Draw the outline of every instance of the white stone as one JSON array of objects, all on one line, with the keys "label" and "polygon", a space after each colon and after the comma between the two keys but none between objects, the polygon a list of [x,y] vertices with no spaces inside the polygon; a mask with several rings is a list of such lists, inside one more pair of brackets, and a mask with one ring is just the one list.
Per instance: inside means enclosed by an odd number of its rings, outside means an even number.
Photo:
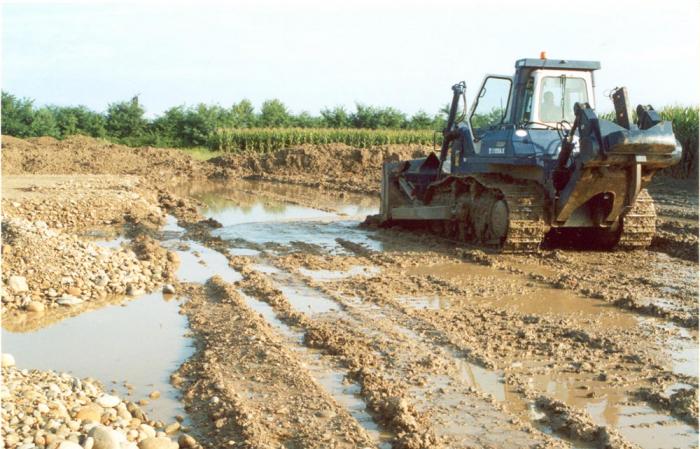
[{"label": "white stone", "polygon": [[126,441],[125,436],[121,433],[109,428],[102,426],[94,426],[89,433],[89,437],[93,437],[94,441],[93,449],[120,449],[122,442]]},{"label": "white stone", "polygon": [[31,301],[26,307],[27,311],[36,313],[40,313],[44,312],[45,308],[44,304],[40,302],[36,301]]},{"label": "white stone", "polygon": [[10,276],[8,283],[9,289],[16,293],[26,292],[29,290],[26,278],[22,276]]},{"label": "white stone", "polygon": [[12,354],[7,353],[3,353],[1,357],[1,366],[4,367],[11,367],[15,366],[15,360]]},{"label": "white stone", "polygon": [[144,294],[144,290],[135,286],[131,284],[127,286],[126,290],[126,294],[129,296],[139,296]]},{"label": "white stone", "polygon": [[58,449],[83,449],[83,447],[76,443],[71,441],[64,440],[59,444]]},{"label": "white stone", "polygon": [[178,449],[178,444],[170,439],[166,437],[159,437],[157,438],[149,438],[145,439],[138,443],[139,449]]},{"label": "white stone", "polygon": [[153,439],[156,435],[156,431],[150,425],[143,423],[139,425],[139,429],[148,437]]},{"label": "white stone", "polygon": [[116,407],[121,401],[119,397],[111,395],[105,394],[97,398],[95,402],[99,405],[105,408],[109,408]]},{"label": "white stone", "polygon": [[80,304],[84,301],[83,300],[74,296],[66,294],[63,294],[59,300],[57,300],[57,304],[65,306],[72,306]]},{"label": "white stone", "polygon": [[165,284],[162,289],[162,292],[166,294],[173,294],[176,292],[175,287],[171,284]]}]

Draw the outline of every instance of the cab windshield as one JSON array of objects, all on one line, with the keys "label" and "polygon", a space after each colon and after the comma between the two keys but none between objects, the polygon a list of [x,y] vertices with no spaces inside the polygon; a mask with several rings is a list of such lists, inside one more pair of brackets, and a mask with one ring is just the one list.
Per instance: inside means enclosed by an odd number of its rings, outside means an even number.
[{"label": "cab windshield", "polygon": [[563,76],[557,77],[543,77],[541,85],[539,103],[539,118],[541,122],[550,123],[565,121],[572,123],[574,119],[573,105],[577,102],[581,103],[588,102],[586,83],[583,78],[574,78]]}]

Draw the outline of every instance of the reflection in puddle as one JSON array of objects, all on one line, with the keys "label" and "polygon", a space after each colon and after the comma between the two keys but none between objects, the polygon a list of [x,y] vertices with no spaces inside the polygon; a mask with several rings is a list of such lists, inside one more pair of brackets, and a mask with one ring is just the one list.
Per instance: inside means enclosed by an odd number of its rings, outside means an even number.
[{"label": "reflection in puddle", "polygon": [[[232,182],[222,183],[201,183],[182,186],[183,194],[194,196],[204,203],[212,210],[219,210],[229,208],[232,204],[240,206],[244,213],[252,210],[254,205],[263,205],[266,214],[272,214],[292,208],[298,210],[304,209],[313,210],[315,215],[319,211],[331,211],[344,216],[363,217],[377,213],[379,204],[378,197],[372,196],[346,193],[341,197],[323,194],[316,188],[262,181],[244,180],[237,180]],[[298,202],[311,206],[299,206]],[[293,212],[289,212],[287,216],[292,217]]]},{"label": "reflection in puddle", "polygon": [[293,205],[262,203],[254,203],[250,205],[237,205],[236,203],[230,202],[223,205],[211,206],[205,211],[208,218],[213,218],[219,222],[228,226],[250,223],[295,221],[308,220],[321,220],[333,218],[335,214],[306,207]]},{"label": "reflection in puddle", "polygon": [[277,245],[286,247],[304,245],[312,252],[317,251],[313,247],[333,254],[346,253],[342,246],[335,240],[339,237],[364,246],[372,250],[378,251],[382,249],[381,243],[369,238],[368,232],[357,227],[358,221],[332,221],[328,222],[303,220],[299,221],[245,223],[230,225],[224,221],[220,222],[225,225],[212,233],[226,240],[249,242],[258,245],[273,246]]},{"label": "reflection in puddle", "polygon": [[591,404],[586,409],[593,418],[595,423],[599,423],[601,417],[614,415],[615,426],[623,437],[629,441],[643,448],[661,448],[668,447],[668,442],[673,441],[673,447],[697,448],[698,434],[693,427],[664,415],[658,413],[653,409],[644,405],[623,405],[617,404],[610,407],[607,400],[602,400],[597,405]]},{"label": "reflection in puddle", "polygon": [[[190,186],[188,192],[208,206],[201,211],[207,218],[212,218],[224,225],[212,234],[233,242],[246,242],[254,247],[248,251],[259,249],[261,245],[269,247],[273,246],[294,247],[305,246],[306,250],[314,251],[314,247],[333,253],[343,253],[347,252],[335,241],[339,237],[374,250],[382,250],[380,243],[370,238],[366,230],[359,229],[357,225],[366,215],[376,213],[377,209],[376,199],[358,195],[343,199],[323,200],[323,196],[315,189],[294,188],[313,200],[326,210],[286,203],[279,200],[265,198],[265,192],[273,191],[277,195],[289,197],[290,191],[277,185],[259,182],[236,183],[226,185]],[[242,193],[237,189],[242,185],[258,194]],[[257,255],[257,253],[240,253],[243,249],[236,249],[240,255]]]},{"label": "reflection in puddle", "polygon": [[116,249],[121,247],[121,246],[130,240],[125,237],[119,236],[115,238],[108,240],[96,240],[92,242],[99,247],[112,249]]},{"label": "reflection in puddle", "polygon": [[[137,299],[126,302],[124,307],[112,305],[96,310],[90,311],[29,333],[13,333],[2,329],[3,352],[13,353],[20,368],[64,371],[81,378],[92,377],[102,382],[107,391],[115,389],[120,397],[135,401],[147,397],[150,392],[157,390],[161,392],[161,397],[143,408],[152,419],[172,422],[176,415],[186,415],[175,388],[170,385],[169,376],[193,351],[191,339],[185,337],[187,319],[178,313],[179,306],[176,300],[166,301],[160,293],[145,295]],[[127,382],[134,387],[130,396],[123,382]]]},{"label": "reflection in puddle", "polygon": [[671,361],[671,370],[676,373],[696,378],[698,377],[699,364],[697,334],[688,329],[679,327],[673,324],[665,323],[662,325],[667,329],[671,329],[673,332],[672,336],[668,337],[666,343],[665,347],[667,354]]}]

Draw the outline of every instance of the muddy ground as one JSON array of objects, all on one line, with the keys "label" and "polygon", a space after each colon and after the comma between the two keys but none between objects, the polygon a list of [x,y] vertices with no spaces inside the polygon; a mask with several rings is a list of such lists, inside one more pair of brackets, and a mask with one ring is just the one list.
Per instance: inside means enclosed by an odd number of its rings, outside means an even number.
[{"label": "muddy ground", "polygon": [[[270,155],[231,155],[200,163],[175,150],[125,147],[81,137],[58,141],[48,138],[23,140],[3,137],[3,331],[28,336],[63,326],[118,303],[130,310],[140,301],[159,301],[157,291],[177,302],[194,349],[164,371],[188,416],[152,418],[146,429],[119,416],[121,405],[95,419],[125,437],[110,447],[191,447],[392,447],[396,448],[471,447],[698,447],[698,182],[658,178],[650,188],[658,212],[657,235],[648,251],[608,252],[545,248],[530,255],[502,255],[399,229],[370,229],[360,226],[366,215],[376,212],[381,162],[426,153],[430,148],[403,146],[363,149],[338,146],[293,148]],[[94,421],[77,419],[78,405],[63,414],[53,413],[56,395],[81,406],[97,400],[99,381],[88,397],[79,396],[71,376],[50,373],[58,367],[22,365],[30,356],[3,344],[3,353],[11,352],[18,366],[4,369],[4,400],[23,405],[4,410],[2,433],[5,447],[88,447]],[[36,378],[48,379],[63,376],[34,401],[19,401]],[[164,413],[158,402],[137,388],[130,400],[148,405],[150,415]],[[133,368],[133,377],[149,360],[120,360]],[[91,377],[90,365],[64,365]]]}]

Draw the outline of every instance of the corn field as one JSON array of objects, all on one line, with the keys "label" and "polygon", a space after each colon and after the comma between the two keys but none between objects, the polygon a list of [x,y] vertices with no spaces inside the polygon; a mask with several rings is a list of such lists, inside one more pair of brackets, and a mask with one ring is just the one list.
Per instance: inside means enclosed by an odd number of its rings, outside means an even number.
[{"label": "corn field", "polygon": [[[354,129],[309,128],[242,128],[238,129],[219,129],[210,138],[209,147],[215,150],[226,151],[242,151],[271,152],[289,146],[303,144],[311,144],[318,145],[336,143],[342,143],[355,147],[364,148],[383,145],[396,144],[409,144],[432,145],[434,132],[430,130]],[[440,144],[441,134],[437,133],[436,138]]]},{"label": "corn field", "polygon": [[693,178],[698,177],[698,172],[699,168],[698,161],[699,129],[699,112],[697,107],[665,107],[660,113],[663,119],[672,121],[674,132],[676,137],[683,147],[683,154],[680,162],[676,165],[665,169],[664,172],[676,178]]}]

